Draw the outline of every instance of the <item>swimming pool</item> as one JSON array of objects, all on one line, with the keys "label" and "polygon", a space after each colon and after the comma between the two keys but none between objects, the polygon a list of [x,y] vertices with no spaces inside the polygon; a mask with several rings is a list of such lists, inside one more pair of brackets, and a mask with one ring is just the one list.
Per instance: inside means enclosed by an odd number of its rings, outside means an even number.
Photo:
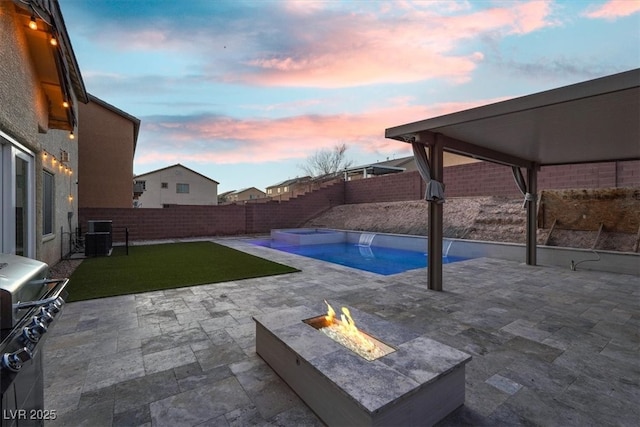
[{"label": "swimming pool", "polygon": [[[427,267],[427,253],[421,252],[375,246],[364,246],[348,242],[304,245],[293,245],[270,239],[250,240],[253,244],[307,257],[383,275],[391,275],[414,269]],[[469,259],[463,257],[455,256],[443,257],[443,263],[450,263]]]}]

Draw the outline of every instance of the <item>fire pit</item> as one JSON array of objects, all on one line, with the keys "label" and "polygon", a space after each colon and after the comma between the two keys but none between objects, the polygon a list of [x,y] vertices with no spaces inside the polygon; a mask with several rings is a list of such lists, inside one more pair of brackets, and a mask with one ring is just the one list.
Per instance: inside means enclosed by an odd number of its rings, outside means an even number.
[{"label": "fire pit", "polygon": [[365,359],[371,361],[395,351],[394,348],[361,331],[357,328],[348,308],[342,306],[341,320],[337,320],[335,311],[331,305],[325,300],[328,308],[326,315],[303,320],[306,323],[323,333],[336,342],[344,346]]},{"label": "fire pit", "polygon": [[370,359],[343,345],[344,337],[337,340],[324,330],[331,319],[331,308],[327,315],[319,315],[326,307],[315,309],[295,307],[254,317],[256,325],[256,351],[327,425],[432,425],[463,404],[465,396],[465,364],[472,359],[469,355],[380,318],[351,308],[340,322],[349,324],[356,318],[361,332],[383,350],[384,354]]}]

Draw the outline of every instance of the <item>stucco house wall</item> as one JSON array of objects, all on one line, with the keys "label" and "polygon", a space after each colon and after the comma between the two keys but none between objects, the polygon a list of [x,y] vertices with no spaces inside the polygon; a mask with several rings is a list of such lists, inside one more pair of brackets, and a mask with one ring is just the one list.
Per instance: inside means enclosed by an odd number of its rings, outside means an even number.
[{"label": "stucco house wall", "polygon": [[[217,192],[218,182],[196,172],[180,164],[176,164],[171,166],[134,177],[137,183],[144,182],[144,191],[138,200],[138,207],[143,208],[161,208],[170,205],[218,205]],[[177,193],[178,184],[188,184],[189,188],[189,193]]]},{"label": "stucco house wall", "polygon": [[89,95],[89,103],[80,105],[78,133],[79,139],[78,206],[82,208],[89,207],[100,207],[131,208],[133,201],[133,162],[140,120],[93,96]]},{"label": "stucco house wall", "polygon": [[[4,198],[5,204],[2,208],[1,252],[17,253],[52,264],[56,263],[63,255],[61,248],[68,246],[69,234],[77,226],[77,190],[72,177],[77,171],[77,139],[69,139],[69,129],[52,129],[50,125],[49,100],[43,88],[43,76],[38,74],[33,57],[42,53],[30,49],[26,34],[30,29],[24,25],[24,11],[10,1],[0,1],[0,124],[0,169],[4,171],[0,176],[0,197]],[[28,160],[29,168],[25,184],[29,194],[26,207],[28,236],[23,253],[17,252],[15,235],[16,217],[11,214],[13,207],[7,206],[16,187],[16,182],[8,170],[15,167],[14,160],[17,153]],[[53,220],[52,233],[43,234],[43,174],[45,170],[53,175],[54,187]],[[75,87],[69,94],[72,108],[76,117],[79,98]],[[80,98],[84,98],[84,88],[80,79]],[[57,3],[53,2],[52,13],[57,14]],[[35,37],[47,37],[36,32]],[[69,161],[61,163],[68,156]]]}]

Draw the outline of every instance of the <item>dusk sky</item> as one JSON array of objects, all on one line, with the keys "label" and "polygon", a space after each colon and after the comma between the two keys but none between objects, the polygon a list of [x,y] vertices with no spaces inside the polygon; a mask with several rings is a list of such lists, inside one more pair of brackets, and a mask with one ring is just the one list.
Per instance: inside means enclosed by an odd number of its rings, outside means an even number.
[{"label": "dusk sky", "polygon": [[383,138],[386,128],[640,67],[640,0],[502,1],[360,1],[82,0],[59,0],[65,22],[88,92],[142,120],[134,164],[135,175],[180,163],[219,182],[218,193],[248,187],[264,187],[304,174],[300,167],[313,152],[346,143],[348,157],[356,165],[411,155],[410,145]]}]

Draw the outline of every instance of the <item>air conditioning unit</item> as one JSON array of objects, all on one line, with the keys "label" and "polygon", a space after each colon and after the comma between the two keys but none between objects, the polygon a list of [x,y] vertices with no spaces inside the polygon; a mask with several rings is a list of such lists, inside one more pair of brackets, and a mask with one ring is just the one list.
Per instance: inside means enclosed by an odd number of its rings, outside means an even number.
[{"label": "air conditioning unit", "polygon": [[106,256],[110,255],[112,247],[111,246],[111,237],[110,233],[106,232],[95,232],[91,233],[85,233],[85,256]]},{"label": "air conditioning unit", "polygon": [[85,234],[85,256],[101,256],[110,255],[112,248],[112,220],[92,220],[88,222],[88,233]]}]

